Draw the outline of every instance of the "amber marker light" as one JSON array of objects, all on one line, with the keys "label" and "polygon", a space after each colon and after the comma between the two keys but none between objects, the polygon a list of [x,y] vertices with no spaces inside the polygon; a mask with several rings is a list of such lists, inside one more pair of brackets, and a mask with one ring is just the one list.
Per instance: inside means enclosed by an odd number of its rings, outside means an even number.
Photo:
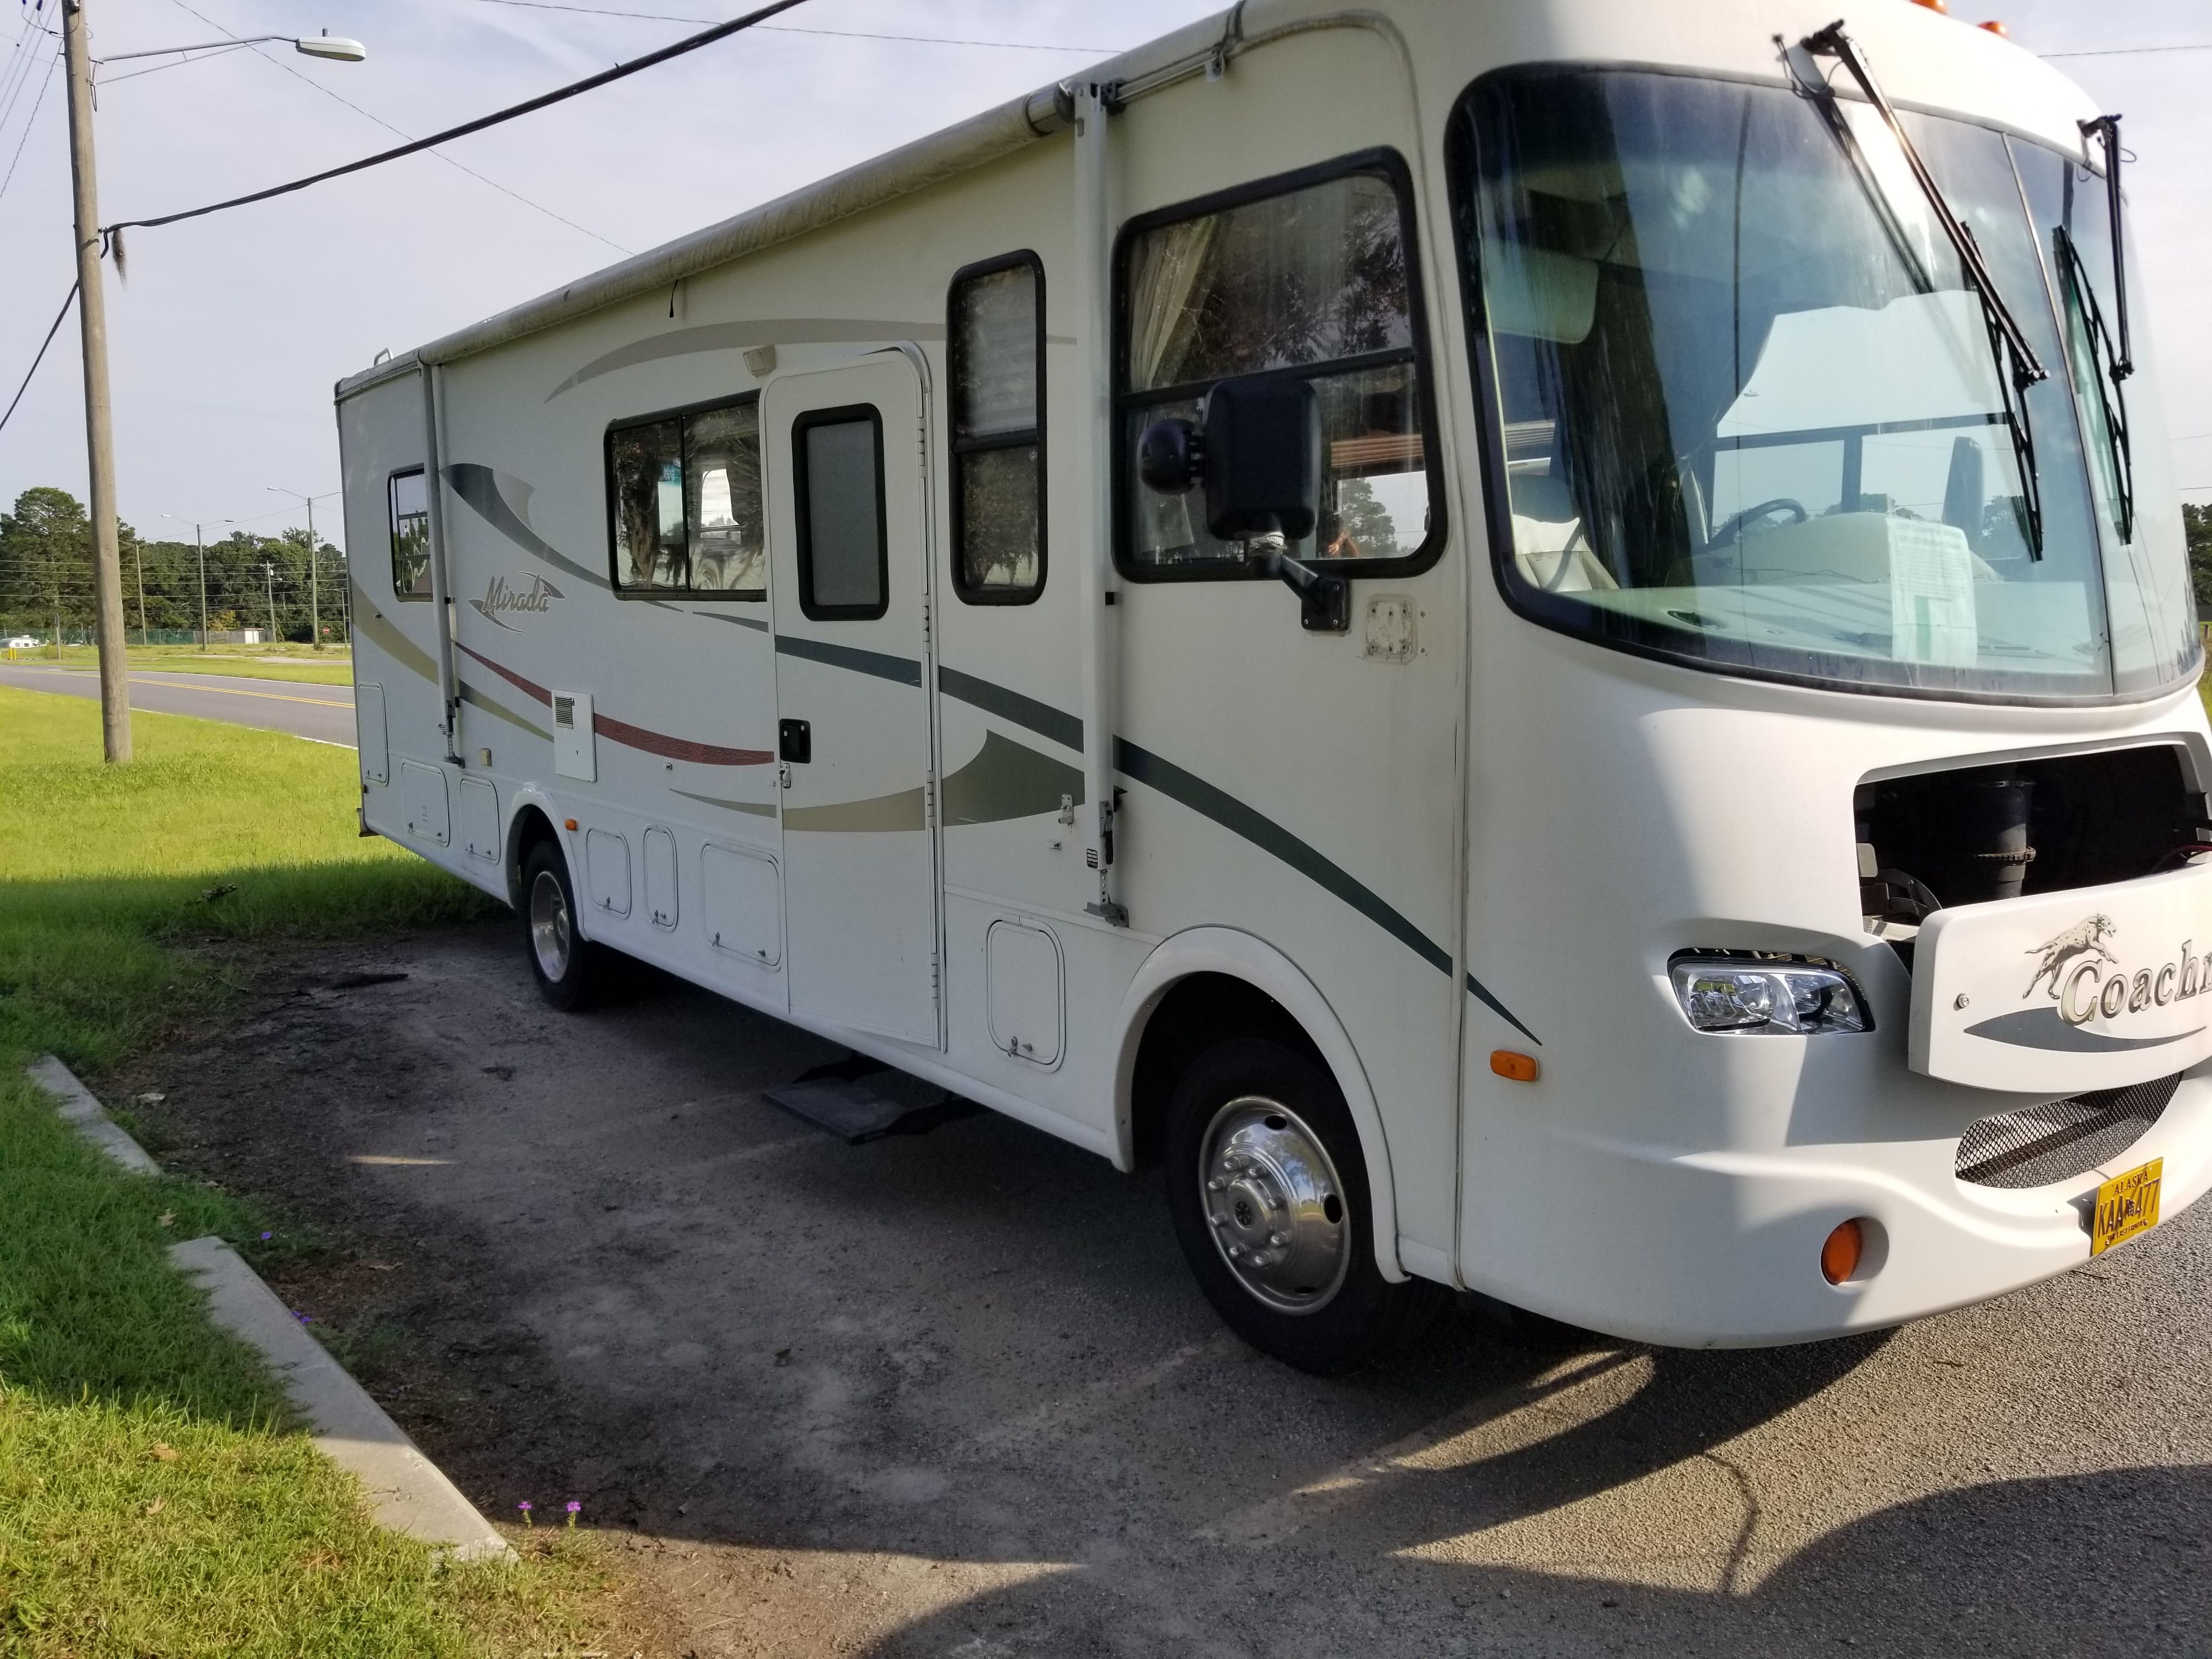
[{"label": "amber marker light", "polygon": [[1983,30],[2002,38],[2008,39],[2008,28],[2001,20],[1987,20],[1977,26]]},{"label": "amber marker light", "polygon": [[578,827],[577,820],[572,817],[564,819],[564,825],[566,830],[572,832],[575,831]]},{"label": "amber marker light", "polygon": [[1913,3],[1938,13],[1946,13],[1948,9],[1947,0],[1913,0]]},{"label": "amber marker light", "polygon": [[1527,1083],[1534,1083],[1539,1076],[1539,1064],[1534,1057],[1516,1052],[1501,1049],[1493,1051],[1490,1057],[1490,1067],[1494,1073],[1511,1080]]},{"label": "amber marker light", "polygon": [[1849,1279],[1859,1267],[1864,1243],[1864,1229],[1856,1218],[1843,1221],[1830,1232],[1821,1248],[1820,1262],[1823,1275],[1831,1285],[1838,1285]]}]

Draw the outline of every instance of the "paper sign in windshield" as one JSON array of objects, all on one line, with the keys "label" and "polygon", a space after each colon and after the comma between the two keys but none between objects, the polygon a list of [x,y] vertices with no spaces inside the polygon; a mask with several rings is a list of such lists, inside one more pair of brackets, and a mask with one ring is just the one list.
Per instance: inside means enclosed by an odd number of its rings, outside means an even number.
[{"label": "paper sign in windshield", "polygon": [[1978,655],[1972,556],[1963,532],[1948,524],[1893,517],[1887,520],[1893,660],[1954,666],[1972,666]]}]

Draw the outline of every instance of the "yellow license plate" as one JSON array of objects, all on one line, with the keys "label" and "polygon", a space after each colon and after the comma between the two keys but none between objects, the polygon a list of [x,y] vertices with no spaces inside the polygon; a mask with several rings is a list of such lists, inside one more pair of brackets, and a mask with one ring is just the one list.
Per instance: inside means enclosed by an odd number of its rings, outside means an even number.
[{"label": "yellow license plate", "polygon": [[2151,1229],[2159,1223],[2162,1158],[2102,1182],[2096,1194],[2092,1227],[2092,1253],[2094,1256]]}]

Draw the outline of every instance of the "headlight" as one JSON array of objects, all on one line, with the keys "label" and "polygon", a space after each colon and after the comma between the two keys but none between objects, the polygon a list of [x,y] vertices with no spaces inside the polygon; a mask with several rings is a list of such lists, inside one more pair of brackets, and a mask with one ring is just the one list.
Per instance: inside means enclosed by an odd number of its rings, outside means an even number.
[{"label": "headlight", "polygon": [[1698,1030],[1720,1033],[1803,1035],[1826,1032],[1863,1032],[1872,1029],[1873,1020],[1855,983],[1839,968],[1802,959],[1697,955],[1676,957],[1669,964],[1676,998],[1691,1025]]}]

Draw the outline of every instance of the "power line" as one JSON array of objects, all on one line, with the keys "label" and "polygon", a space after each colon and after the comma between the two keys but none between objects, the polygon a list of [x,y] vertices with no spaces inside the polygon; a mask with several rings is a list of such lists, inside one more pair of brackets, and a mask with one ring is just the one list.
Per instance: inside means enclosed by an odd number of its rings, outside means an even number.
[{"label": "power line", "polygon": [[542,109],[696,51],[804,3],[800,0],[773,0],[771,3],[626,63],[427,137],[336,167],[237,198],[155,218],[121,221],[103,228],[111,233],[127,228],[156,228],[263,201],[411,155]]},{"label": "power line", "polygon": [[17,391],[4,414],[0,414],[0,428],[3,428],[19,404],[46,351],[77,295],[79,284],[74,282],[63,305]]},{"label": "power line", "polygon": [[[439,153],[436,158],[550,218],[627,255],[631,250],[466,166],[453,157]],[[409,134],[251,43],[240,41],[258,57],[402,138],[411,137]],[[172,0],[181,9],[228,36],[232,32],[180,0]]]},{"label": "power line", "polygon": [[[873,32],[766,24],[760,26],[765,31],[842,38],[1054,52],[1092,52],[1108,55],[1121,48],[1012,42],[890,33]],[[635,21],[659,21],[704,24],[715,20],[693,16],[646,13],[558,3],[555,0],[477,0],[481,3],[495,3],[520,8],[629,19]]]},{"label": "power line", "polygon": [[18,167],[52,78],[52,70],[60,60],[61,52],[58,49],[49,62],[46,76],[42,81],[38,96],[34,102],[5,177],[0,179],[0,198],[3,198]]},{"label": "power line", "polygon": [[2040,53],[2037,55],[2048,58],[2063,58],[2123,55],[2142,55],[2170,52],[2212,50],[2212,43],[2188,43],[2183,44],[2131,48],[2087,50]]}]

